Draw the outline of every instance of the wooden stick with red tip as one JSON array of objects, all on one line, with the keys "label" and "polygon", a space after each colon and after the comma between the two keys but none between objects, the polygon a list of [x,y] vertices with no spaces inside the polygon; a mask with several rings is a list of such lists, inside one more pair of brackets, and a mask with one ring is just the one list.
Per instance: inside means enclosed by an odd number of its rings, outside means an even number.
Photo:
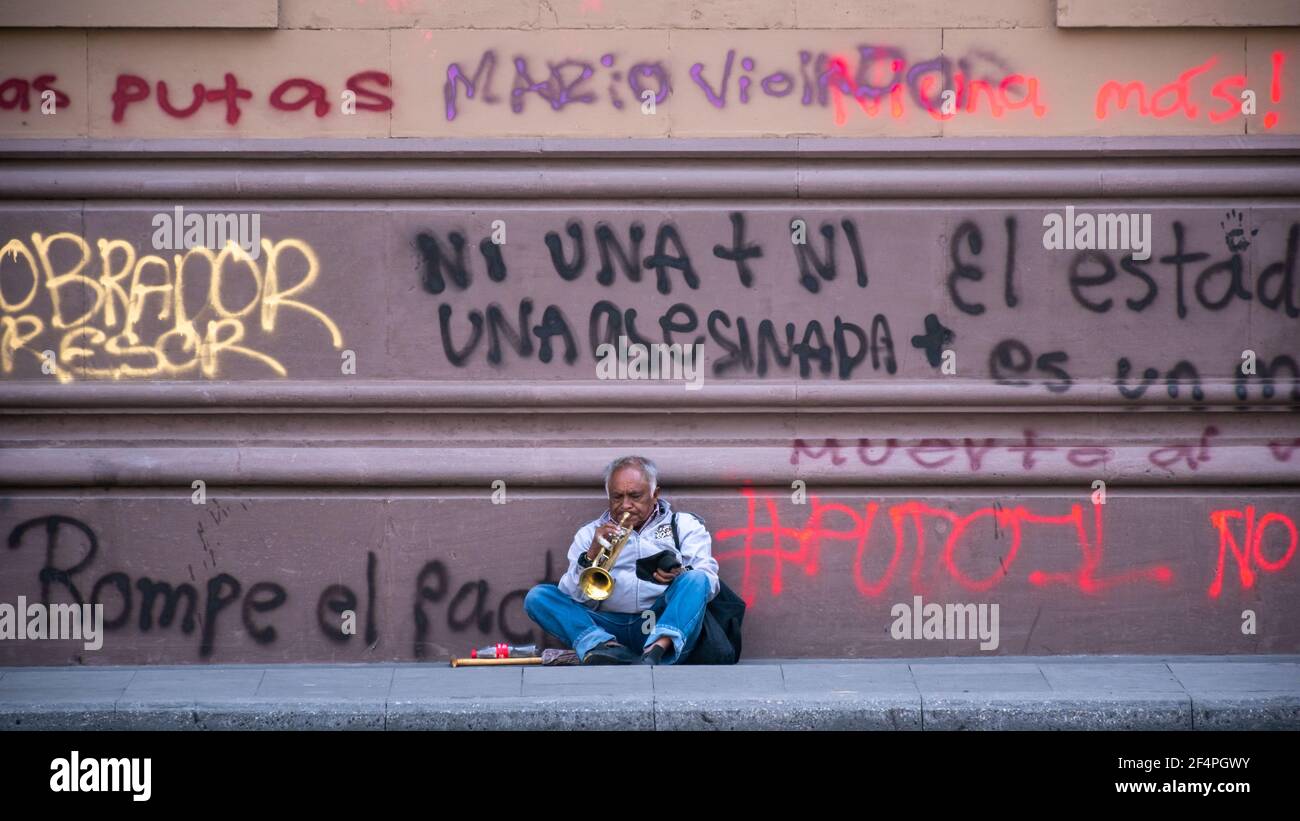
[{"label": "wooden stick with red tip", "polygon": [[522,665],[541,665],[545,663],[541,657],[510,658],[453,658],[451,660],[451,667],[468,666]]},{"label": "wooden stick with red tip", "polygon": [[525,665],[566,666],[580,664],[577,655],[573,650],[563,649],[547,649],[542,651],[541,657],[491,658],[451,658],[451,667],[470,666]]}]

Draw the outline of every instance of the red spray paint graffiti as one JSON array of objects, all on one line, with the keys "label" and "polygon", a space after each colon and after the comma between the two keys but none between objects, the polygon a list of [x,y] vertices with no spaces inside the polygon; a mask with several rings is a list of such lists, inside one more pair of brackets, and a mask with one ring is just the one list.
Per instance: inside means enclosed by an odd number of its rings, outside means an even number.
[{"label": "red spray paint graffiti", "polygon": [[[909,543],[905,525],[911,521],[913,537],[910,568],[905,569],[913,592],[924,590],[927,549],[927,522],[944,522],[951,530],[938,548],[935,568],[970,591],[987,592],[1013,575],[1038,588],[1064,584],[1086,594],[1097,594],[1115,586],[1142,583],[1169,585],[1175,574],[1168,565],[1155,565],[1101,575],[1105,543],[1103,505],[1072,504],[1066,513],[1054,515],[1022,506],[1004,508],[997,504],[964,515],[911,499],[887,506],[883,512],[881,502],[868,501],[860,509],[810,496],[810,513],[802,526],[782,523],[775,497],[759,497],[751,488],[742,488],[748,507],[745,527],[719,530],[714,534],[718,561],[742,561],[742,595],[751,606],[757,598],[763,560],[769,561],[768,590],[776,598],[784,592],[786,564],[802,569],[805,575],[815,577],[821,573],[821,550],[826,543],[845,543],[855,551],[851,576],[859,594],[870,599],[884,594],[898,578]],[[1220,537],[1215,575],[1207,592],[1213,600],[1222,595],[1228,552],[1235,558],[1242,589],[1253,588],[1260,572],[1277,573],[1289,565],[1300,543],[1300,532],[1290,516],[1272,511],[1257,517],[1254,505],[1241,509],[1216,510],[1210,514],[1210,522]],[[1080,552],[1080,564],[1066,571],[1030,570],[1020,577],[1011,569],[1023,552],[1028,526],[1069,527]],[[997,570],[977,578],[963,568],[962,559],[982,547],[966,537],[973,523],[989,517],[1000,531],[1009,534]],[[881,512],[888,517],[893,538],[878,536],[892,552],[878,558],[883,566],[873,578],[863,568],[872,548],[871,537]],[[740,539],[740,548],[728,550],[722,546]],[[835,527],[836,516],[849,526]],[[767,523],[760,524],[760,510],[766,514]],[[1271,527],[1274,540],[1265,541]]]},{"label": "red spray paint graffiti", "polygon": [[[1254,565],[1264,572],[1275,573],[1287,566],[1295,554],[1298,538],[1296,525],[1290,517],[1274,512],[1267,513],[1255,521],[1256,508],[1248,505],[1243,509],[1228,509],[1215,511],[1210,514],[1210,521],[1219,534],[1219,546],[1216,575],[1209,588],[1209,596],[1216,599],[1222,594],[1226,555],[1229,550],[1236,561],[1242,590],[1254,587],[1257,577]],[[1271,560],[1265,554],[1263,547],[1264,536],[1270,525],[1276,525],[1288,533],[1289,541],[1283,554],[1278,560]],[[1229,521],[1245,523],[1244,539],[1238,543]]]},{"label": "red spray paint graffiti", "polygon": [[[1001,440],[995,437],[986,437],[979,441],[966,437],[958,443],[954,438],[924,437],[918,439],[880,438],[857,438],[855,446],[830,437],[824,439],[820,448],[799,437],[792,441],[789,459],[791,465],[828,460],[830,465],[837,468],[847,464],[854,470],[851,456],[856,455],[858,462],[869,467],[894,466],[909,459],[919,467],[928,470],[938,470],[980,472],[991,467],[994,472],[1018,466],[1025,471],[1033,471],[1038,465],[1059,466],[1060,458],[1077,468],[1093,468],[1107,465],[1116,456],[1114,448],[1101,446],[1063,446],[1040,444],[1039,434],[1031,429],[1024,429],[1019,440]],[[1170,471],[1185,464],[1192,471],[1211,460],[1214,447],[1210,441],[1221,434],[1216,426],[1207,425],[1197,440],[1175,440],[1150,449],[1145,455],[1151,464]],[[1275,461],[1287,461],[1296,445],[1268,441],[1266,445]]]},{"label": "red spray paint graffiti", "polygon": [[[719,530],[713,536],[719,547],[739,538],[739,549],[714,551],[718,561],[739,560],[743,563],[742,596],[752,605],[758,594],[759,560],[770,559],[769,591],[773,597],[783,594],[785,564],[797,565],[807,576],[818,576],[823,542],[846,542],[854,546],[853,581],[863,597],[878,597],[895,582],[908,543],[905,524],[910,519],[915,537],[909,574],[912,591],[921,591],[926,570],[926,520],[936,520],[951,528],[938,552],[937,565],[943,573],[969,590],[980,592],[991,590],[1012,574],[1012,566],[1023,551],[1026,526],[1041,525],[1070,528],[1080,551],[1079,565],[1067,571],[1029,570],[1022,578],[1035,587],[1067,585],[1085,594],[1096,594],[1115,586],[1146,582],[1164,585],[1173,581],[1173,569],[1163,565],[1135,568],[1105,576],[1099,575],[1104,553],[1103,505],[1092,505],[1092,516],[1085,514],[1085,504],[1072,504],[1064,515],[1043,514],[1023,505],[1007,508],[995,504],[964,515],[911,499],[887,506],[893,536],[891,553],[876,579],[864,577],[864,563],[881,502],[868,501],[860,511],[840,503],[826,503],[810,495],[810,513],[802,527],[782,525],[774,497],[759,498],[750,488],[741,489],[749,505],[745,527]],[[979,548],[964,538],[973,523],[988,516],[999,530],[1011,534],[997,569],[982,577],[973,577],[962,565],[962,557]],[[832,516],[844,517],[851,526],[837,530],[826,522]],[[758,524],[759,508],[766,512],[767,524]]]},{"label": "red spray paint graffiti", "polygon": [[[1123,111],[1132,103],[1140,116],[1162,119],[1181,113],[1187,120],[1197,120],[1204,110],[1194,102],[1193,80],[1215,68],[1219,58],[1211,55],[1206,61],[1179,74],[1178,79],[1149,94],[1145,83],[1138,81],[1123,83],[1114,80],[1104,83],[1098,90],[1095,102],[1095,118],[1104,121],[1113,113],[1112,108]],[[1216,102],[1221,101],[1227,106],[1219,111],[1210,110],[1206,113],[1211,123],[1220,123],[1240,115],[1243,109],[1242,92],[1247,89],[1248,79],[1243,73],[1223,77],[1213,84],[1210,93]],[[1269,99],[1274,104],[1280,104],[1282,96],[1282,74],[1285,56],[1282,51],[1271,54],[1271,77],[1269,85]],[[1263,123],[1266,130],[1275,127],[1278,121],[1278,113],[1271,111],[1264,115]]]},{"label": "red spray paint graffiti", "polygon": [[[897,120],[905,115],[905,94],[910,91],[913,101],[935,120],[949,120],[958,115],[983,113],[979,97],[984,96],[991,117],[1002,120],[1008,111],[1029,108],[1038,119],[1046,114],[1048,108],[1039,100],[1039,81],[1037,77],[1013,73],[990,79],[969,77],[961,70],[951,73],[951,88],[943,88],[950,68],[943,58],[914,65],[909,69],[905,59],[892,59],[888,64],[892,77],[885,85],[859,84],[863,68],[869,68],[890,50],[863,48],[862,64],[854,72],[847,57],[836,54],[827,61],[825,84],[831,96],[836,126],[843,127],[848,119],[844,98],[851,97],[868,117],[879,116],[886,87],[890,116]],[[952,93],[951,110],[943,105],[944,95]]]},{"label": "red spray paint graffiti", "polygon": [[[201,83],[193,83],[190,102],[186,105],[174,104],[167,83],[159,79],[156,84],[158,105],[170,117],[183,119],[194,116],[205,103],[225,103],[225,121],[231,125],[237,124],[242,113],[241,102],[254,99],[253,91],[242,86],[234,73],[226,72],[221,87],[208,87]],[[330,111],[329,90],[323,85],[307,78],[290,78],[276,85],[269,95],[269,103],[275,110],[293,112],[310,106],[315,116],[323,119]],[[355,94],[355,110],[383,112],[393,109],[393,98],[365,84],[372,83],[386,88],[392,85],[391,75],[378,71],[361,71],[350,76],[345,82],[345,89]],[[114,123],[124,123],[128,106],[148,100],[152,86],[146,78],[130,74],[118,74],[112,98],[112,119]]]}]

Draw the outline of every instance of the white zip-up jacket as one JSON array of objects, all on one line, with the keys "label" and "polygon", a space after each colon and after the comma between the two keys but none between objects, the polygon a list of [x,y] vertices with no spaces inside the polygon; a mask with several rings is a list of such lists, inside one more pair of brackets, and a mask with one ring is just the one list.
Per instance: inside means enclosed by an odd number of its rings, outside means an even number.
[{"label": "white zip-up jacket", "polygon": [[[664,551],[674,552],[675,548],[671,527],[673,511],[669,502],[661,498],[644,525],[630,535],[611,571],[614,587],[611,596],[601,603],[590,599],[579,590],[578,579],[583,569],[578,564],[578,557],[588,551],[598,526],[613,519],[608,511],[582,527],[576,534],[568,551],[569,568],[557,585],[560,590],[589,609],[610,612],[638,614],[648,609],[669,586],[637,578],[636,562]],[[718,564],[711,554],[711,537],[702,521],[693,515],[685,512],[676,514],[681,548],[678,557],[684,569],[698,570],[708,574],[711,600],[719,590]]]}]

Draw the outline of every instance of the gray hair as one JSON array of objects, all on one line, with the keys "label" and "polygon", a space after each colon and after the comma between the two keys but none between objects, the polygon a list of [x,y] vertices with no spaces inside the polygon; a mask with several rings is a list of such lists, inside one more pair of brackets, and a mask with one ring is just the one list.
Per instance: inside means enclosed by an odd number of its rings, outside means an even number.
[{"label": "gray hair", "polygon": [[652,461],[644,457],[638,456],[627,456],[616,459],[605,468],[604,475],[606,493],[608,497],[610,481],[614,474],[625,467],[633,467],[639,469],[647,479],[649,483],[649,492],[653,493],[657,487],[658,469]]}]

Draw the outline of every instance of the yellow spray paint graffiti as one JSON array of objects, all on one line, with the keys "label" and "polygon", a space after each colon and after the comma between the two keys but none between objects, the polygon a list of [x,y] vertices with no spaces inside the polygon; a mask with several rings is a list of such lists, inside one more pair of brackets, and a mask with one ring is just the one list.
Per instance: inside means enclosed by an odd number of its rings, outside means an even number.
[{"label": "yellow spray paint graffiti", "polygon": [[[289,375],[283,365],[270,354],[255,348],[251,333],[258,330],[262,339],[273,335],[282,312],[302,312],[323,326],[335,350],[343,348],[342,332],[327,314],[303,300],[321,273],[319,261],[311,246],[301,239],[261,240],[260,263],[232,241],[218,253],[201,245],[167,258],[153,254],[139,255],[131,242],[121,239],[98,239],[94,250],[86,239],[70,231],[46,235],[32,233],[30,244],[19,238],[10,239],[0,252],[0,373],[11,374],[21,351],[34,356],[63,383],[78,377],[112,379],[193,375],[196,371],[206,378],[219,377],[222,363],[232,355],[260,362],[280,377]],[[44,356],[47,328],[59,338],[54,358]],[[36,305],[43,291],[48,298],[48,308]],[[244,304],[231,305],[242,292]],[[207,288],[200,287],[206,273]]]}]

